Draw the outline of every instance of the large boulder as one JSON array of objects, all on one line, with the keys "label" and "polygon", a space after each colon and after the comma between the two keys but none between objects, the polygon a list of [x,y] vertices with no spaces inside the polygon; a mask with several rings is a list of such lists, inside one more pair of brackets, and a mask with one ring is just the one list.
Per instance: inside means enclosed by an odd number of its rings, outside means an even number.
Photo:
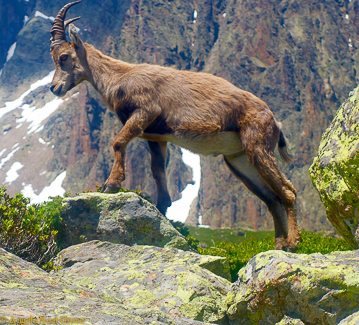
[{"label": "large boulder", "polygon": [[318,154],[309,170],[312,181],[319,193],[322,201],[326,209],[326,213],[328,218],[338,231],[350,244],[354,248],[359,248],[359,154],[359,88],[357,88],[349,94],[349,98],[342,104],[331,124],[322,136]]},{"label": "large boulder", "polygon": [[184,250],[189,250],[191,249],[187,241],[172,225],[169,220],[160,213],[155,206],[135,193],[132,192],[122,193],[114,194],[90,193],[84,193],[72,198],[68,198],[64,199],[65,209],[62,216],[65,227],[64,231],[60,234],[62,247],[66,247],[86,241],[96,240],[109,241],[115,243],[130,245],[138,244],[141,245],[150,245],[162,247],[175,247]]},{"label": "large boulder", "polygon": [[97,241],[92,241],[70,247],[60,252],[55,262],[56,265],[63,268],[54,274],[58,278],[72,283],[80,288],[86,288],[96,293],[108,295],[120,303],[130,307],[146,310],[156,307],[160,312],[173,317],[185,317],[200,321],[213,322],[219,324],[228,324],[226,299],[231,283],[225,279],[209,271],[215,264],[222,266],[222,273],[229,273],[228,261],[220,257],[205,256],[168,247],[162,248],[150,246],[130,246]]},{"label": "large boulder", "polygon": [[335,252],[326,255],[316,254],[295,254],[278,251],[268,251],[257,255],[250,260],[246,267],[240,270],[238,279],[233,285],[227,299],[230,305],[228,315],[233,325],[238,324],[280,325],[289,324],[320,324],[337,325],[341,321],[345,324],[354,324],[344,320],[358,319],[359,303],[359,251]]},{"label": "large boulder", "polygon": [[205,323],[182,317],[173,317],[160,311],[156,306],[151,306],[145,310],[136,306],[125,305],[115,296],[108,293],[98,292],[78,283],[72,283],[43,271],[35,265],[20,258],[0,248],[0,324],[31,323],[73,323],[100,324],[163,325],[167,324],[186,325],[199,325]]}]

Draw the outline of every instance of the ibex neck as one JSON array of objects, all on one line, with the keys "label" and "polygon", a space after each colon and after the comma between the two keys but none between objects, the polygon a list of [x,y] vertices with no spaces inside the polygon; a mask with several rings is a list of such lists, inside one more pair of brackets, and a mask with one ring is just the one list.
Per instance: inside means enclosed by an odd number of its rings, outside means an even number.
[{"label": "ibex neck", "polygon": [[102,96],[105,102],[112,108],[113,106],[117,91],[120,84],[120,80],[121,76],[130,70],[134,65],[118,60],[116,60],[105,55],[99,51],[95,49],[92,45],[85,44],[87,54],[88,70],[88,80],[93,86]]}]

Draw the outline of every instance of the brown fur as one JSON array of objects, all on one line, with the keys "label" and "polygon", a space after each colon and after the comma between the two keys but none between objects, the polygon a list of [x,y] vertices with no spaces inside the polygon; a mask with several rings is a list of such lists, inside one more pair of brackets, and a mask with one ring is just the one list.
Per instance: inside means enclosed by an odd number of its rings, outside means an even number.
[{"label": "brown fur", "polygon": [[125,168],[124,164],[126,147],[133,138],[140,137],[148,140],[152,162],[151,166],[158,190],[158,208],[163,214],[171,203],[165,177],[166,141],[170,141],[201,154],[223,154],[230,169],[254,193],[266,203],[274,218],[276,231],[276,249],[295,250],[300,237],[295,211],[296,190],[280,171],[273,153],[275,146],[280,143],[281,155],[289,159],[283,135],[278,124],[266,103],[250,93],[242,90],[225,80],[210,74],[187,71],[181,71],[166,67],[146,64],[129,64],[106,56],[89,44],[82,43],[73,25],[70,25],[70,36],[73,42],[54,46],[51,52],[56,68],[51,90],[58,96],[63,96],[69,90],[84,80],[89,81],[101,95],[110,109],[116,113],[124,126],[115,138],[113,147],[115,159],[112,171],[104,186],[104,192],[117,191],[125,176]]}]

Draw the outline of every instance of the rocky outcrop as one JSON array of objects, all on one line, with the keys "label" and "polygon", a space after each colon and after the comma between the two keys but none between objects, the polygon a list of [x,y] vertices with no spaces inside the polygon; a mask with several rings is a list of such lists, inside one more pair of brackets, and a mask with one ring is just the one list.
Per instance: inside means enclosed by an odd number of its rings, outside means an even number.
[{"label": "rocky outcrop", "polygon": [[358,264],[359,258],[359,251],[335,252],[326,255],[316,254],[307,255],[286,253],[281,251],[269,251],[257,255],[250,260],[246,267],[240,270],[238,280],[232,285],[228,313],[232,324],[261,324],[265,325],[276,324],[333,324],[350,324],[349,320],[357,318],[357,313],[359,309],[359,268]]},{"label": "rocky outcrop", "polygon": [[219,275],[228,276],[228,262],[222,257],[204,256],[170,247],[162,247],[117,244],[95,240],[69,247],[59,253],[55,261],[58,270],[47,273],[36,266],[0,249],[0,314],[10,320],[27,319],[45,317],[49,320],[63,317],[83,319],[92,325],[102,322],[114,324],[164,324],[193,325],[209,323],[228,325],[246,324],[271,325],[338,325],[354,325],[359,318],[359,272],[358,268],[359,251],[337,252],[325,255],[317,254],[308,255],[287,253],[280,251],[270,251],[258,254],[240,271],[238,280],[233,284]]},{"label": "rocky outcrop", "polygon": [[318,154],[313,163],[310,169],[310,175],[314,185],[318,191],[325,207],[328,218],[342,236],[350,243],[353,248],[359,248],[359,199],[358,195],[359,189],[358,185],[359,175],[359,88],[357,88],[349,94],[349,98],[342,104],[330,126],[323,135]]},{"label": "rocky outcrop", "polygon": [[110,295],[120,303],[129,307],[143,309],[143,311],[153,308],[173,317],[186,317],[197,320],[220,324],[228,324],[226,313],[226,296],[231,283],[207,270],[211,265],[217,264],[222,266],[222,274],[225,269],[229,270],[227,261],[223,258],[200,255],[171,248],[161,248],[149,246],[128,246],[96,241],[92,241],[64,249],[57,257],[55,264],[64,268],[54,274],[58,278],[72,283],[80,287],[85,287],[96,293]]},{"label": "rocky outcrop", "polygon": [[[108,288],[112,288],[111,280],[116,281],[116,277],[109,272],[116,263],[116,261],[111,262],[107,260],[109,266],[99,265],[104,260],[98,259],[95,273],[104,275],[108,274],[107,279],[103,278],[104,282],[98,283],[99,286],[107,284],[107,292],[98,292],[91,286],[85,272],[81,281],[75,269],[80,267],[80,261],[71,268],[65,268],[60,272],[66,279],[57,274],[50,275],[33,264],[25,261],[14,255],[0,248],[0,298],[2,302],[0,307],[1,323],[16,323],[16,321],[24,323],[38,323],[42,321],[48,323],[78,323],[85,322],[89,324],[116,324],[151,325],[156,324],[197,325],[205,323],[177,315],[172,315],[164,313],[154,304],[145,309],[140,307],[140,303],[148,302],[155,292],[141,299],[141,289],[134,293],[133,304],[124,304],[122,299],[116,296],[114,289],[112,294]],[[139,273],[130,273],[123,280],[134,284],[140,280],[136,277]],[[118,288],[118,292],[126,295],[126,291],[135,290],[136,284],[131,287],[125,285]],[[95,260],[91,264],[96,264],[96,250],[88,253],[87,257],[92,256]],[[170,298],[167,305],[170,307],[173,302]],[[187,281],[183,281],[184,287],[188,288]],[[71,273],[77,279],[71,281]],[[67,269],[69,277],[65,276]],[[187,291],[183,290],[185,298]],[[122,245],[111,244],[117,247]],[[107,244],[103,242],[102,247]],[[132,249],[128,248],[128,252]]]},{"label": "rocky outcrop", "polygon": [[175,247],[184,250],[190,250],[191,248],[186,240],[171,224],[169,220],[165,217],[149,202],[133,192],[126,193],[108,194],[98,193],[84,193],[72,198],[65,198],[64,201],[65,208],[61,216],[64,227],[60,236],[60,240],[62,247],[66,247],[86,241],[96,240],[96,239],[129,245],[153,245],[161,247]]},{"label": "rocky outcrop", "polygon": [[[243,89],[250,91],[265,101],[274,112],[276,119],[282,123],[283,129],[291,145],[291,151],[295,157],[294,163],[287,166],[283,164],[281,168],[290,179],[298,192],[298,211],[300,228],[305,229],[329,230],[332,226],[326,219],[325,212],[308,174],[308,169],[315,155],[323,132],[330,122],[338,107],[356,83],[355,71],[359,63],[356,49],[358,45],[358,6],[352,2],[338,1],[325,1],[315,4],[311,1],[230,1],[225,2],[220,23],[218,37],[207,58],[204,70],[221,76]],[[202,177],[199,198],[203,223],[218,227],[250,227],[257,230],[273,228],[271,217],[265,205],[252,195],[227,169],[222,157],[201,159]]]}]

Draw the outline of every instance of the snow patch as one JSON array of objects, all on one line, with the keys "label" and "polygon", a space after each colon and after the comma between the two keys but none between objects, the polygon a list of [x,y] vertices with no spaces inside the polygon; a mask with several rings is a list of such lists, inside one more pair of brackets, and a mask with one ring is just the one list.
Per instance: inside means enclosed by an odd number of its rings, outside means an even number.
[{"label": "snow patch", "polygon": [[51,82],[55,72],[55,70],[53,70],[46,76],[42,79],[32,84],[31,85],[29,89],[25,92],[17,99],[13,101],[9,102],[5,102],[5,107],[0,108],[0,118],[6,114],[18,108],[22,105],[24,98],[30,94],[33,91],[42,86],[44,86]]},{"label": "snow patch", "polygon": [[5,62],[3,67],[0,71],[0,77],[2,74],[3,69],[8,61],[10,60],[14,53],[16,46],[16,41],[15,43],[11,45],[8,51],[6,59],[6,62]]},{"label": "snow patch", "polygon": [[[36,129],[35,133],[39,133],[40,132],[44,129],[44,125],[42,125],[42,126],[37,129]],[[29,132],[28,131],[28,133],[29,133]]]},{"label": "snow patch", "polygon": [[40,173],[39,176],[41,176],[45,175],[47,171],[44,171]]},{"label": "snow patch", "polygon": [[206,228],[210,228],[210,225],[203,225],[202,222],[202,218],[203,218],[201,214],[198,218],[198,227]]},{"label": "snow patch", "polygon": [[193,16],[193,23],[196,23],[197,15],[198,17],[198,12],[195,10],[194,9]]},{"label": "snow patch", "polygon": [[15,162],[10,168],[6,175],[5,183],[11,184],[14,181],[19,177],[19,173],[18,175],[17,171],[24,167],[20,162]]},{"label": "snow patch", "polygon": [[17,125],[16,128],[17,129],[21,128],[22,124],[23,123],[21,123]]},{"label": "snow patch", "polygon": [[8,51],[6,61],[7,63],[10,60],[14,53],[16,46],[16,41],[15,43],[11,45]]},{"label": "snow patch", "polygon": [[30,122],[28,134],[35,132],[36,133],[40,132],[43,128],[42,122],[58,109],[58,107],[65,101],[60,98],[56,98],[51,101],[47,103],[41,108],[37,109],[35,106],[31,107],[28,104],[24,104],[22,108],[23,109],[22,116],[18,121],[21,122]]},{"label": "snow patch", "polygon": [[0,170],[1,170],[5,163],[9,161],[13,156],[20,148],[21,147],[18,147],[16,148],[12,151],[4,158],[1,160],[0,165]]},{"label": "snow patch", "polygon": [[349,19],[349,15],[347,13],[345,16],[345,19],[349,20],[347,19]]},{"label": "snow patch", "polygon": [[29,17],[26,15],[25,14],[23,22],[23,25],[24,27],[29,20]]},{"label": "snow patch", "polygon": [[13,149],[19,146],[19,143],[15,143],[12,147],[11,149]]},{"label": "snow patch", "polygon": [[182,152],[182,156],[183,162],[191,167],[193,171],[193,176],[194,184],[188,184],[182,193],[182,198],[172,203],[171,207],[169,207],[166,214],[167,218],[175,221],[179,221],[184,222],[188,216],[190,206],[193,200],[198,196],[198,192],[200,184],[201,171],[200,166],[200,156],[196,155],[185,149],[181,148]]},{"label": "snow patch", "polygon": [[0,151],[0,157],[3,155],[6,150],[7,149],[2,149],[4,150]]},{"label": "snow patch", "polygon": [[38,141],[42,144],[47,145],[51,142],[46,142],[41,138],[38,139]]},{"label": "snow patch", "polygon": [[29,184],[25,185],[21,192],[24,196],[30,198],[30,202],[39,204],[44,202],[45,201],[49,200],[49,197],[53,197],[59,195],[59,196],[63,196],[66,190],[62,188],[62,183],[66,176],[66,171],[64,171],[56,177],[54,181],[48,186],[44,187],[40,194],[39,195],[35,194],[31,184]]},{"label": "snow patch", "polygon": [[39,11],[36,11],[35,13],[35,17],[38,17],[51,20],[52,21],[54,21],[55,18],[52,16],[47,16]]},{"label": "snow patch", "polygon": [[227,17],[226,16],[226,13],[223,13],[223,18]]}]

